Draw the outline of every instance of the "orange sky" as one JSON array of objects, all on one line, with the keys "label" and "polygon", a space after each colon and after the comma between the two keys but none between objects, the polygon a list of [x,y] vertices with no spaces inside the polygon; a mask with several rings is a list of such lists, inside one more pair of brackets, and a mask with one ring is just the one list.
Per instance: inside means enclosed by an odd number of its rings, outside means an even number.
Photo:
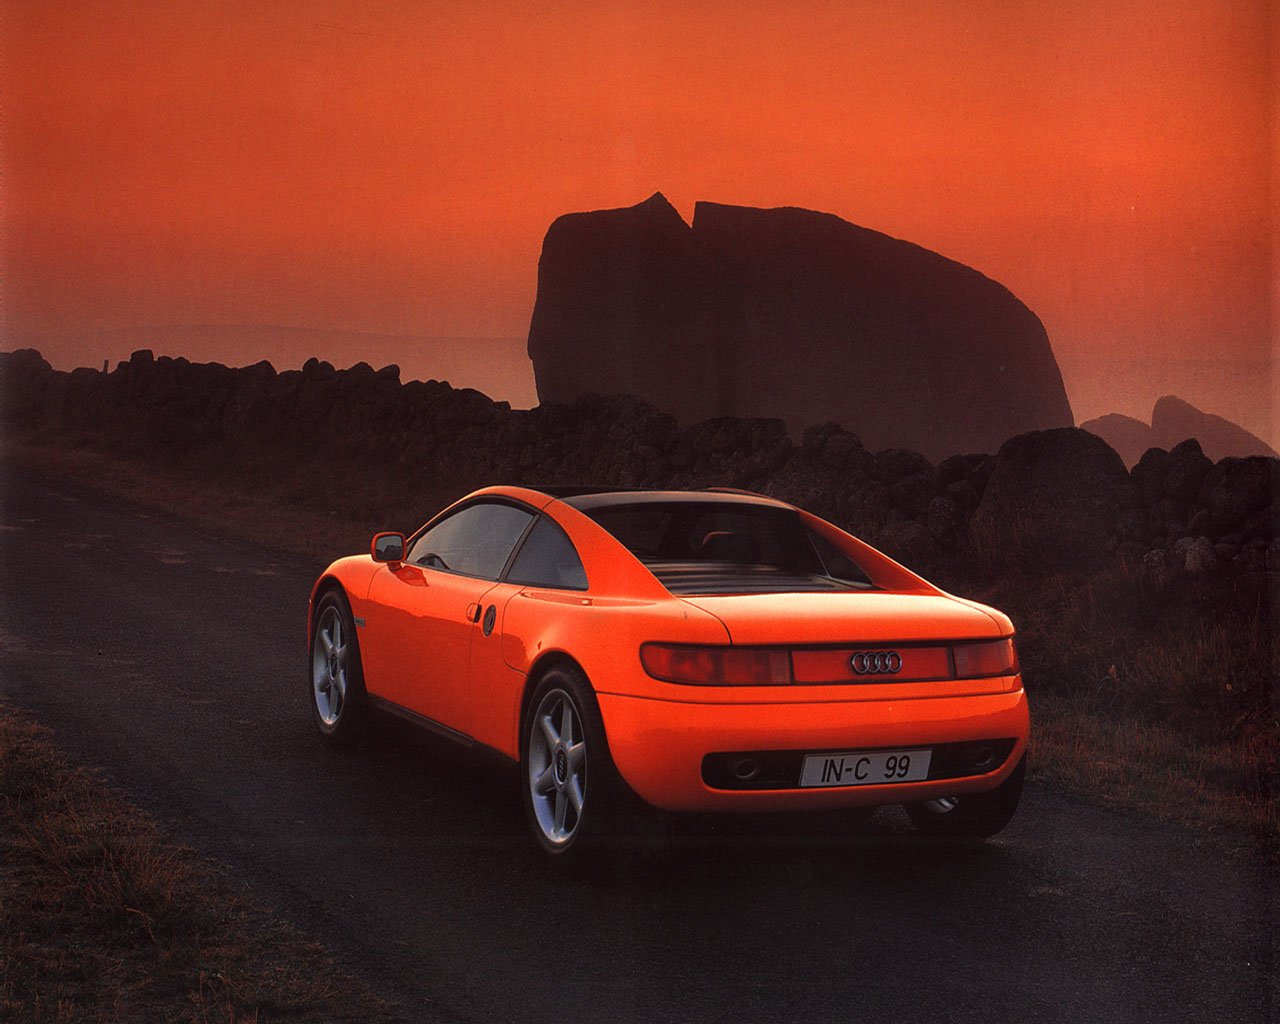
[{"label": "orange sky", "polygon": [[[3,347],[124,328],[182,324],[256,324],[423,336],[524,337],[532,309],[541,236],[559,212],[632,204],[660,188],[687,217],[695,201],[810,206],[930,247],[1000,279],[1042,316],[1080,419],[1113,409],[1146,416],[1156,396],[1172,390],[1277,442],[1275,317],[1272,311],[1274,15],[1266,3],[658,3],[79,3],[17,0],[3,10]],[[85,341],[83,362],[107,355]]]}]

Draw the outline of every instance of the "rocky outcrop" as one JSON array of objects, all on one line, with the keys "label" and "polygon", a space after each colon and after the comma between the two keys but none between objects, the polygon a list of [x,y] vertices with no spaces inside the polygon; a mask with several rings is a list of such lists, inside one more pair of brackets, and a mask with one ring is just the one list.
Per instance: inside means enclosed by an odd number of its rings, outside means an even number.
[{"label": "rocky outcrop", "polygon": [[552,224],[544,242],[529,347],[541,401],[569,401],[593,392],[628,391],[674,413],[683,424],[712,414],[782,419],[795,437],[814,424],[831,421],[862,438],[869,448],[910,448],[935,459],[964,451],[992,450],[1013,434],[1074,423],[1059,370],[1040,320],[1003,286],[939,254],[825,214],[796,208],[758,209],[701,202],[690,228],[659,194],[634,208],[565,215]]},{"label": "rocky outcrop", "polygon": [[586,395],[620,393],[640,396],[689,423],[719,415],[754,415],[750,410],[736,408],[731,399],[732,376],[724,369],[732,364],[732,303],[725,300],[722,272],[712,254],[696,240],[676,210],[659,194],[631,208],[561,216],[546,234],[538,269],[538,293],[527,343],[541,402],[569,403]]},{"label": "rocky outcrop", "polygon": [[1042,566],[1069,566],[1092,560],[1104,552],[1117,533],[1121,510],[1131,488],[1129,475],[1117,453],[1098,437],[1076,427],[1026,433],[1007,440],[997,454],[988,484],[973,518],[972,531],[980,545],[999,556],[1008,555],[1012,561],[1036,560]]},{"label": "rocky outcrop", "polygon": [[1255,435],[1223,417],[1204,412],[1176,396],[1165,395],[1155,403],[1150,426],[1140,420],[1119,414],[1108,414],[1082,423],[1081,427],[1102,438],[1120,454],[1128,466],[1133,467],[1150,447],[1172,448],[1182,441],[1191,438],[1196,439],[1205,455],[1214,461],[1229,457],[1277,457],[1277,452]]},{"label": "rocky outcrop", "polygon": [[1133,467],[1146,451],[1157,444],[1155,435],[1150,424],[1136,418],[1116,413],[1112,413],[1081,423],[1081,428],[1101,438],[1119,454],[1127,467]]},{"label": "rocky outcrop", "polygon": [[1155,404],[1152,416],[1152,428],[1156,445],[1168,447],[1188,438],[1198,440],[1206,456],[1215,461],[1225,458],[1257,456],[1276,457],[1277,452],[1255,435],[1223,417],[1202,411],[1176,396],[1168,395],[1160,398]]},{"label": "rocky outcrop", "polygon": [[224,482],[229,489],[250,488],[357,519],[379,508],[371,529],[398,524],[409,528],[453,498],[492,482],[660,487],[736,486],[771,494],[816,512],[928,574],[952,565],[1073,570],[1102,555],[1117,555],[1158,572],[1280,569],[1276,496],[1280,491],[1280,460],[1267,458],[1209,460],[1196,440],[1146,452],[1129,474],[1106,443],[1081,429],[1058,429],[1015,436],[996,454],[957,454],[936,464],[908,448],[868,449],[857,436],[832,421],[812,425],[795,445],[780,419],[708,418],[681,428],[673,416],[631,396],[596,396],[524,411],[440,381],[401,381],[398,368],[358,364],[344,371],[313,358],[300,370],[277,373],[266,361],[242,369],[137,353],[111,370],[54,371],[37,351],[0,353],[0,431],[6,440],[114,452]]}]

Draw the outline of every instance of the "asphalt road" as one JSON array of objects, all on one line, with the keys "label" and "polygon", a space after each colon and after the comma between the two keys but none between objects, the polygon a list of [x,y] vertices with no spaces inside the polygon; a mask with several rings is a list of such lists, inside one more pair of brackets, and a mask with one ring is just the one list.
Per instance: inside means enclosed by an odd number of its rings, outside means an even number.
[{"label": "asphalt road", "polygon": [[304,618],[308,588],[321,567],[197,531],[78,490],[7,470],[0,479],[0,694],[51,726],[74,758],[100,767],[190,846],[228,865],[244,885],[332,948],[350,970],[399,1003],[409,1020],[492,1021],[1141,1021],[1272,1022],[1277,1014],[1276,873],[1245,840],[1224,839],[1096,807],[1032,783],[1015,822],[996,840],[968,847],[913,840],[895,809],[846,830],[827,820],[795,834],[735,822],[721,833],[684,829],[663,857],[610,857],[582,876],[549,869],[524,834],[514,770],[395,725],[380,729],[370,750],[335,754],[316,741],[306,707]]}]

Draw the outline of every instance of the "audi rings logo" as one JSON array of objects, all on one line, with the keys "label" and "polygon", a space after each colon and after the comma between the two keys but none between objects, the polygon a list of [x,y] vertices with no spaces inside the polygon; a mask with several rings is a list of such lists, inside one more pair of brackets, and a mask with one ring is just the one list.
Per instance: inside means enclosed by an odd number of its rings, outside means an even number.
[{"label": "audi rings logo", "polygon": [[853,654],[850,660],[851,667],[854,673],[859,675],[876,674],[894,674],[900,671],[902,667],[902,659],[898,651],[858,651]]}]

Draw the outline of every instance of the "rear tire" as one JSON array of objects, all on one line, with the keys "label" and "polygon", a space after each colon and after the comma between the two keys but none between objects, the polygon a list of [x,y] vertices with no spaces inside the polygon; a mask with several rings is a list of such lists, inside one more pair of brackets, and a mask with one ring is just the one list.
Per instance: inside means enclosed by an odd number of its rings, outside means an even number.
[{"label": "rear tire", "polygon": [[535,840],[545,853],[563,862],[576,861],[603,836],[614,831],[623,789],[608,748],[602,717],[592,688],[580,671],[568,665],[550,668],[539,681],[530,700],[521,731],[521,786],[526,819]]},{"label": "rear tire", "polygon": [[1024,784],[1027,760],[1025,752],[1008,779],[993,789],[985,792],[937,799],[904,805],[906,811],[917,831],[925,835],[964,838],[985,838],[997,834],[1009,823],[1017,809]]},{"label": "rear tire", "polygon": [[314,613],[309,662],[309,690],[312,719],[322,739],[335,747],[353,746],[363,738],[368,720],[368,700],[363,681],[362,666],[354,621],[348,602],[340,589],[330,589],[318,600]]}]

